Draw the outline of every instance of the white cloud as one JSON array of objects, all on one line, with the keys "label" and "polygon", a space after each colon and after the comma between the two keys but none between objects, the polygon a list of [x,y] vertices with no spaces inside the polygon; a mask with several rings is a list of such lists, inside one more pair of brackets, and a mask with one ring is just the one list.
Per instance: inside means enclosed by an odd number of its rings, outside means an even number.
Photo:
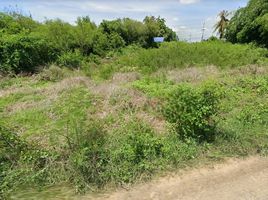
[{"label": "white cloud", "polygon": [[180,0],[180,3],[183,4],[192,4],[197,3],[201,0]]},{"label": "white cloud", "polygon": [[138,12],[136,13],[143,12],[155,12],[159,11],[160,7],[156,5],[153,5],[146,3],[139,4],[138,2],[134,4],[132,3],[134,2],[123,2],[119,4],[117,3],[119,2],[111,2],[107,4],[108,3],[102,2],[96,2],[92,1],[94,2],[89,2],[81,4],[81,9],[88,10],[90,9],[91,10],[99,12],[121,13],[130,12]]}]

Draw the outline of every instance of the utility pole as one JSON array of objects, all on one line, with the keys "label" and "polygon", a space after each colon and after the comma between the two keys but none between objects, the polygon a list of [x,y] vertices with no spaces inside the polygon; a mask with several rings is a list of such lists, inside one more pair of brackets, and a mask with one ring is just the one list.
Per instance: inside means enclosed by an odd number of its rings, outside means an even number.
[{"label": "utility pole", "polygon": [[192,34],[190,32],[189,39],[190,44],[192,40]]},{"label": "utility pole", "polygon": [[205,21],[203,24],[202,30],[202,34],[201,41],[205,40],[204,39],[204,34],[206,29],[205,26]]}]

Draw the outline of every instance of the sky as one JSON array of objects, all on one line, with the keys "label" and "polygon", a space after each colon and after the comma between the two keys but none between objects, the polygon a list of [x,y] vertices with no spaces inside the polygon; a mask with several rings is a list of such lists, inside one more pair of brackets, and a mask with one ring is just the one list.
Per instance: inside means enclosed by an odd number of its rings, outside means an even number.
[{"label": "sky", "polygon": [[78,16],[89,16],[92,20],[98,24],[104,19],[109,20],[126,17],[142,21],[147,16],[159,16],[166,19],[167,25],[177,32],[178,35],[181,40],[194,41],[199,41],[201,38],[203,25],[205,27],[204,31],[205,39],[217,33],[213,33],[213,27],[217,20],[217,14],[223,10],[234,11],[239,8],[246,6],[248,0],[0,0],[0,11],[7,11],[15,9],[23,13],[28,14],[30,13],[34,19],[42,22],[46,19],[53,19],[58,18],[74,24]]}]

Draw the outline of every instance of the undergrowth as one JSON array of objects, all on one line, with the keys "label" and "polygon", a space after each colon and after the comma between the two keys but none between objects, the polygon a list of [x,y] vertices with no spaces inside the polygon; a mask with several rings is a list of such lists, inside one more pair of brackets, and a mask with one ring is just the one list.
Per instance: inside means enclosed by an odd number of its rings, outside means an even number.
[{"label": "undergrowth", "polygon": [[258,48],[251,45],[233,45],[233,44],[220,41],[209,41],[207,42],[195,43],[175,42],[165,43],[156,49],[139,49],[127,55],[118,56],[116,60],[109,65],[111,69],[123,71],[139,71],[146,74],[154,72],[162,68],[172,69],[175,68],[182,68],[196,66],[206,66],[213,65],[222,68],[234,68],[251,64],[262,65],[268,65],[268,54],[267,49]]},{"label": "undergrowth", "polygon": [[[8,198],[16,191],[31,187],[40,189],[62,183],[70,185],[81,193],[91,190],[96,191],[111,185],[120,186],[146,180],[158,173],[180,168],[202,158],[219,159],[231,156],[244,156],[258,153],[266,156],[268,149],[267,117],[268,113],[268,79],[265,65],[261,73],[257,70],[248,72],[244,66],[244,73],[227,68],[250,64],[267,64],[266,50],[244,45],[235,45],[219,42],[208,42],[193,44],[177,42],[162,45],[159,49],[128,49],[126,54],[123,50],[110,60],[102,60],[105,64],[99,67],[95,62],[94,68],[88,71],[84,69],[74,71],[61,67],[52,66],[31,77],[6,78],[0,81],[0,185],[1,197]],[[216,78],[176,83],[170,79],[167,72],[171,68],[180,68],[196,65],[201,67],[209,64],[220,66]],[[141,77],[127,83],[112,79],[104,82],[100,79],[109,79],[114,73],[124,71],[141,71]],[[154,128],[154,123],[166,123],[165,131],[161,132]],[[90,80],[84,73],[99,81]],[[156,74],[160,67],[162,74]]]}]

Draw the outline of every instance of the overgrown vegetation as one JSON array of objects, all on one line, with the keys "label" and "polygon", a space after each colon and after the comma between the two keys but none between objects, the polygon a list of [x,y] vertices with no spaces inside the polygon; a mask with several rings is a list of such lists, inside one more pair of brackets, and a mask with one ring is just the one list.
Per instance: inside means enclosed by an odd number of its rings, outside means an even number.
[{"label": "overgrown vegetation", "polygon": [[[0,198],[11,198],[13,194],[29,188],[42,189],[46,186],[66,185],[78,192],[94,191],[110,186],[121,186],[149,179],[155,174],[180,168],[202,160],[216,160],[232,156],[244,156],[258,153],[265,156],[268,152],[268,95],[268,50],[249,44],[238,45],[214,39],[198,43],[170,42],[159,45],[152,43],[152,36],[165,36],[167,42],[177,38],[161,18],[148,17],[142,22],[126,19],[120,19],[112,21],[104,21],[98,26],[87,17],[79,18],[75,26],[59,20],[49,20],[42,24],[16,13],[6,14],[1,13],[0,18],[0,70],[3,75],[10,74],[18,76],[2,76],[0,80]],[[35,70],[40,73],[32,74]]]},{"label": "overgrown vegetation", "polygon": [[268,21],[268,2],[265,0],[250,0],[247,6],[236,11],[235,15],[232,18],[228,26],[227,25],[226,39],[234,43],[249,43],[251,42],[267,48],[268,48],[268,25],[267,27]]},{"label": "overgrown vegetation", "polygon": [[[11,78],[2,85],[0,104],[1,128],[1,192],[3,197],[10,197],[12,191],[21,189],[30,185],[35,188],[62,183],[69,184],[80,192],[99,189],[109,185],[123,185],[141,180],[146,180],[156,173],[167,170],[175,169],[200,158],[215,159],[223,158],[227,156],[242,156],[256,153],[267,154],[267,119],[268,114],[267,95],[268,87],[267,68],[257,67],[243,67],[238,69],[218,71],[214,76],[214,80],[209,81],[205,78],[196,83],[189,80],[187,84],[183,82],[175,82],[170,79],[169,75],[156,77],[152,74],[135,81],[129,86],[125,86],[123,81],[115,84],[119,91],[111,90],[112,94],[108,96],[100,90],[116,83],[100,83],[94,86],[87,77],[68,76],[64,79],[48,80],[38,76],[34,81],[32,77],[25,78]],[[163,133],[157,128],[160,118],[167,123]],[[130,98],[120,94],[125,90],[131,94],[132,88],[136,91]],[[147,121],[151,118],[157,122]],[[140,102],[139,98],[147,98]],[[178,74],[186,73],[181,70]],[[13,91],[14,86],[19,89]],[[190,77],[192,72],[188,71]]]},{"label": "overgrown vegetation", "polygon": [[53,62],[56,62],[62,65],[76,68],[81,66],[83,58],[89,57],[95,55],[103,57],[112,51],[118,51],[127,45],[138,45],[147,48],[155,46],[153,42],[153,37],[160,36],[164,36],[166,41],[171,41],[176,40],[176,34],[169,28],[165,25],[165,20],[159,17],[146,17],[143,22],[137,21],[127,18],[110,21],[105,20],[98,26],[87,17],[78,17],[75,26],[61,20],[48,20],[43,23],[36,22],[30,17],[24,16],[15,12],[10,13],[0,13],[0,72],[5,73],[35,72],[37,67]]},{"label": "overgrown vegetation", "polygon": [[226,43],[222,41],[207,41],[209,42],[193,43],[178,42],[164,43],[160,48],[147,50],[145,49],[136,50],[129,55],[123,55],[118,58],[115,63],[112,63],[112,67],[122,71],[139,71],[145,73],[151,73],[156,71],[161,68],[166,68],[170,69],[177,68],[182,68],[194,66],[203,66],[214,65],[223,68],[232,68],[252,64],[263,65],[268,64],[267,49],[257,48],[251,45],[233,45],[230,43]]}]

